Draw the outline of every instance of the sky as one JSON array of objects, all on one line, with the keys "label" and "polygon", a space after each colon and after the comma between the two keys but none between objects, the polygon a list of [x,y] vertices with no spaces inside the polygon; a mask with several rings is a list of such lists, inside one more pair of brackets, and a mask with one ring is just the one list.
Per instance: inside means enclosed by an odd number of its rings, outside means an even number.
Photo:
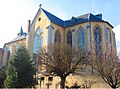
[{"label": "sky", "polygon": [[64,20],[70,19],[73,16],[79,16],[87,13],[91,13],[95,15],[101,13],[103,16],[103,20],[108,21],[113,27],[114,25],[113,31],[115,32],[116,36],[116,40],[117,44],[120,43],[120,36],[119,38],[120,30],[120,0],[1,0],[0,3],[0,47],[1,49],[4,45],[6,43],[10,41],[16,37],[17,37],[17,34],[21,27],[22,26],[24,32],[27,32],[27,23],[29,19],[32,21],[39,8],[39,5],[42,4],[42,8],[55,15],[60,18]]}]

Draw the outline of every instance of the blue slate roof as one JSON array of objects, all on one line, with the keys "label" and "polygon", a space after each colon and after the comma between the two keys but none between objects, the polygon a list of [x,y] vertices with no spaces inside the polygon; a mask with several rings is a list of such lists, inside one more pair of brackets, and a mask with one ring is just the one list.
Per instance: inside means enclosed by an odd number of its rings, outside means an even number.
[{"label": "blue slate roof", "polygon": [[87,22],[87,19],[80,18],[76,18],[74,17],[73,19],[64,21],[65,25],[64,24],[64,28],[75,25],[78,25],[76,24]]},{"label": "blue slate roof", "polygon": [[90,21],[91,22],[104,22],[108,24],[112,27],[114,27],[106,21],[103,20],[98,17],[98,15],[94,15],[90,13],[83,15],[82,15],[78,17],[73,17],[72,19],[68,20],[66,20],[64,21],[52,14],[45,10],[41,8],[43,12],[44,12],[51,22],[52,22],[58,25],[63,27],[64,28],[68,27],[82,23]]},{"label": "blue slate roof", "polygon": [[64,21],[59,18],[55,16],[43,9],[42,8],[43,11],[47,16],[50,20],[50,21],[63,27],[64,25]]},{"label": "blue slate roof", "polygon": [[97,16],[90,13],[89,14],[88,21],[94,21],[101,22],[105,22],[105,21],[97,17]]}]

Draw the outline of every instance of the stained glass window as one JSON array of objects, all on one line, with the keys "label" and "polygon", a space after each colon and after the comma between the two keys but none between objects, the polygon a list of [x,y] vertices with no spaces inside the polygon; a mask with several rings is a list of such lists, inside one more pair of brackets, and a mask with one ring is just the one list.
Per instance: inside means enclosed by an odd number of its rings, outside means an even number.
[{"label": "stained glass window", "polygon": [[100,28],[96,27],[94,30],[94,39],[96,52],[101,51],[102,43],[102,39],[101,32]]},{"label": "stained glass window", "polygon": [[72,48],[72,32],[70,31],[68,31],[67,36],[67,44],[69,44]]},{"label": "stained glass window", "polygon": [[41,50],[43,43],[42,31],[39,27],[36,31],[34,38],[33,52],[33,59],[36,60],[37,56],[37,52],[39,52]]},{"label": "stained glass window", "polygon": [[55,43],[60,43],[61,41],[60,32],[57,30],[55,34]]},{"label": "stained glass window", "polygon": [[39,39],[37,33],[34,38],[34,45],[33,52],[36,53],[37,53],[38,40]]},{"label": "stained glass window", "polygon": [[108,28],[106,28],[106,45],[109,46],[110,46],[110,29]]},{"label": "stained glass window", "polygon": [[81,29],[78,31],[78,48],[83,49],[84,47],[84,32],[83,28],[79,28]]},{"label": "stained glass window", "polygon": [[113,39],[113,45],[115,49],[116,47],[116,45],[115,34],[116,33],[112,32],[112,39],[113,37],[112,41]]}]

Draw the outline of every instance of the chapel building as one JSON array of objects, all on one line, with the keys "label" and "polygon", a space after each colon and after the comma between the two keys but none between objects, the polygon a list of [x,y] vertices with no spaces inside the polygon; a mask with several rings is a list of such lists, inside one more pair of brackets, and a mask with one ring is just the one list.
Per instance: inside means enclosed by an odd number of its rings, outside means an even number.
[{"label": "chapel building", "polygon": [[[31,59],[32,60],[36,61],[37,56],[36,58],[37,52],[40,50],[38,49],[44,47],[42,46],[47,46],[50,44],[59,43],[63,43],[68,44],[72,47],[84,49],[91,53],[93,52],[97,52],[101,49],[104,53],[106,49],[104,48],[110,47],[110,49],[116,49],[115,35],[116,34],[112,31],[113,27],[109,22],[102,19],[102,14],[93,15],[92,13],[88,13],[80,16],[70,18],[69,20],[63,20],[59,18],[47,11],[40,7],[33,20],[33,21],[28,20],[28,28],[27,33],[23,32],[22,27],[18,33],[16,38],[9,42],[4,45],[4,52],[2,64],[3,66],[7,66],[9,56],[14,54],[15,50],[20,46],[24,46],[28,49],[30,53]],[[54,78],[50,76],[47,78],[42,75],[38,75],[38,78],[39,76],[41,80],[39,81],[51,81],[49,82],[53,84],[49,86],[53,87],[51,88],[58,88],[60,81],[60,79],[56,77],[54,77]],[[72,82],[67,84],[69,85],[73,84],[72,83],[77,81],[78,82],[80,78],[82,78],[84,77],[80,76],[81,77],[79,78],[75,76],[71,76],[68,80]],[[48,87],[47,84],[48,82],[41,83],[45,86],[40,86],[44,88]],[[87,79],[92,79],[94,78],[91,73],[87,73],[90,74]],[[41,65],[40,69],[40,73],[45,71],[43,67]],[[99,81],[102,81],[95,86],[100,87],[100,83],[101,85],[103,81],[101,80]],[[95,78],[96,80],[97,82],[97,78]]]}]

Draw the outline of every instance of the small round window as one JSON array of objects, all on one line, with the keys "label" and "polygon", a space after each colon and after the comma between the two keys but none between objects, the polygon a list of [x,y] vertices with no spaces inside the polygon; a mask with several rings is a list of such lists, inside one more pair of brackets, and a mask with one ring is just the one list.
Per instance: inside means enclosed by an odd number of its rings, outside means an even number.
[{"label": "small round window", "polygon": [[38,20],[39,21],[42,19],[39,17]]}]

